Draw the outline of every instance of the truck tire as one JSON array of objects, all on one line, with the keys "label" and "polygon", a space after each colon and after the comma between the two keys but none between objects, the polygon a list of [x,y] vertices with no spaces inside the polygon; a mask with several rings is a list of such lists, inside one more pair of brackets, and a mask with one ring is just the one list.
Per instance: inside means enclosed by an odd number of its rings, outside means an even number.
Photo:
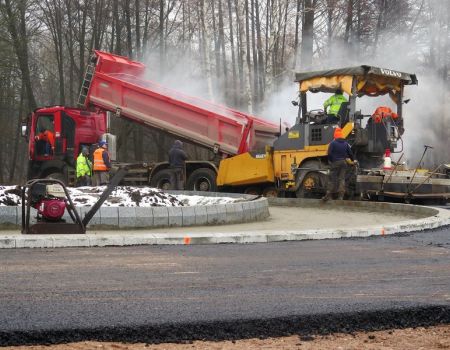
[{"label": "truck tire", "polygon": [[199,168],[192,172],[187,181],[187,189],[189,190],[198,191],[213,192],[217,191],[216,174],[214,171],[208,168]]},{"label": "truck tire", "polygon": [[320,161],[316,160],[307,160],[299,166],[302,168],[308,168],[310,169],[305,169],[298,172],[296,182],[301,181],[299,186],[295,193],[297,198],[318,198],[322,197],[326,190],[327,177],[323,174],[319,172],[321,165]]},{"label": "truck tire", "polygon": [[62,182],[66,185],[67,185],[67,181],[64,176],[63,174],[56,172],[48,174],[45,178],[47,179],[51,179],[58,180]]},{"label": "truck tire", "polygon": [[261,189],[261,188],[254,186],[250,186],[252,187],[248,187],[244,190],[244,194],[255,195],[261,195],[262,190]]},{"label": "truck tire", "polygon": [[296,198],[319,198],[323,196],[325,189],[323,184],[325,180],[322,174],[318,173],[320,172],[311,171],[305,175],[302,182],[296,192]]},{"label": "truck tire", "polygon": [[278,191],[276,187],[270,186],[271,187],[266,187],[263,191],[263,196],[265,197],[274,198],[278,197]]},{"label": "truck tire", "polygon": [[150,182],[150,186],[164,190],[169,190],[173,189],[172,178],[170,170],[166,169],[165,169],[158,172],[153,176],[151,178]]}]

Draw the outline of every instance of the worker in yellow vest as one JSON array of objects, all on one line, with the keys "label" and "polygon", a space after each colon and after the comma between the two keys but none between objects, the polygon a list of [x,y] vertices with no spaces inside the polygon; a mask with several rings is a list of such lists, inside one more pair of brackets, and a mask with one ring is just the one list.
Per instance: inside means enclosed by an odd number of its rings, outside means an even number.
[{"label": "worker in yellow vest", "polygon": [[76,182],[77,186],[90,186],[91,184],[92,168],[92,164],[88,157],[89,155],[89,150],[87,146],[82,146],[82,150],[77,158],[76,167],[76,178],[77,178]]},{"label": "worker in yellow vest", "polygon": [[327,115],[328,117],[326,122],[330,124],[339,123],[339,120],[338,113],[343,102],[348,102],[346,97],[343,95],[343,91],[341,89],[337,89],[334,95],[327,99],[324,103],[324,111]]},{"label": "worker in yellow vest", "polygon": [[93,157],[94,165],[93,163],[94,182],[96,186],[104,185],[108,184],[109,180],[109,171],[111,167],[110,157],[107,149],[107,145],[106,141],[101,140],[99,143],[99,147],[94,151]]}]

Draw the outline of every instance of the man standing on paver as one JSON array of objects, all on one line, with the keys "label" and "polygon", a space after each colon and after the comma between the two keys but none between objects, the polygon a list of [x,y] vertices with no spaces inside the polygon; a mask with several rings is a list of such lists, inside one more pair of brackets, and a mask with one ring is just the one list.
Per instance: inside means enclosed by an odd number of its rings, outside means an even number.
[{"label": "man standing on paver", "polygon": [[169,161],[171,172],[171,184],[175,190],[184,190],[185,168],[185,162],[188,158],[187,155],[183,149],[183,143],[179,140],[175,140],[173,145],[169,152]]},{"label": "man standing on paver", "polygon": [[327,201],[332,198],[332,195],[337,192],[338,194],[338,199],[341,200],[344,198],[345,190],[345,178],[348,165],[354,163],[354,157],[350,146],[343,137],[342,129],[338,127],[334,132],[334,140],[329,144],[328,151],[328,158],[330,165],[330,172],[327,187],[327,191],[325,195],[322,199],[323,201]]}]

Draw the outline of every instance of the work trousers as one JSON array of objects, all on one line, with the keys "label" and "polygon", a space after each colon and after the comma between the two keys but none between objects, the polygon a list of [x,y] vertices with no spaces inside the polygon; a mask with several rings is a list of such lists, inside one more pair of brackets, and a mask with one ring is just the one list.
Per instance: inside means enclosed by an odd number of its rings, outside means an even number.
[{"label": "work trousers", "polygon": [[173,167],[175,168],[171,168],[171,183],[174,190],[183,190],[184,188],[184,170],[183,168],[175,167],[177,168]]},{"label": "work trousers", "polygon": [[109,172],[107,171],[94,171],[94,185],[96,186],[107,185],[109,182]]},{"label": "work trousers", "polygon": [[91,178],[89,175],[84,175],[79,177],[78,176],[76,183],[77,187],[86,186],[91,186],[92,183]]},{"label": "work trousers", "polygon": [[347,168],[348,166],[345,160],[339,160],[331,163],[330,173],[328,181],[327,192],[332,194],[337,192],[342,197],[345,193],[345,180]]}]

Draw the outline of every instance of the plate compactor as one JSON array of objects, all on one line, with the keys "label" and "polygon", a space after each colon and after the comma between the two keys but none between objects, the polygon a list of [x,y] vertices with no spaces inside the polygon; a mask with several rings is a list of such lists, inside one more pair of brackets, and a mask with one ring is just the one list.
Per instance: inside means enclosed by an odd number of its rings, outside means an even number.
[{"label": "plate compactor", "polygon": [[[22,234],[82,234],[86,233],[86,226],[98,210],[114,189],[128,172],[129,166],[120,167],[98,200],[86,214],[82,220],[70,197],[70,195],[64,183],[55,179],[40,179],[30,180],[22,189]],[[31,207],[37,210],[36,223],[30,225],[30,217]],[[73,223],[68,223],[63,217],[66,209]]]}]

